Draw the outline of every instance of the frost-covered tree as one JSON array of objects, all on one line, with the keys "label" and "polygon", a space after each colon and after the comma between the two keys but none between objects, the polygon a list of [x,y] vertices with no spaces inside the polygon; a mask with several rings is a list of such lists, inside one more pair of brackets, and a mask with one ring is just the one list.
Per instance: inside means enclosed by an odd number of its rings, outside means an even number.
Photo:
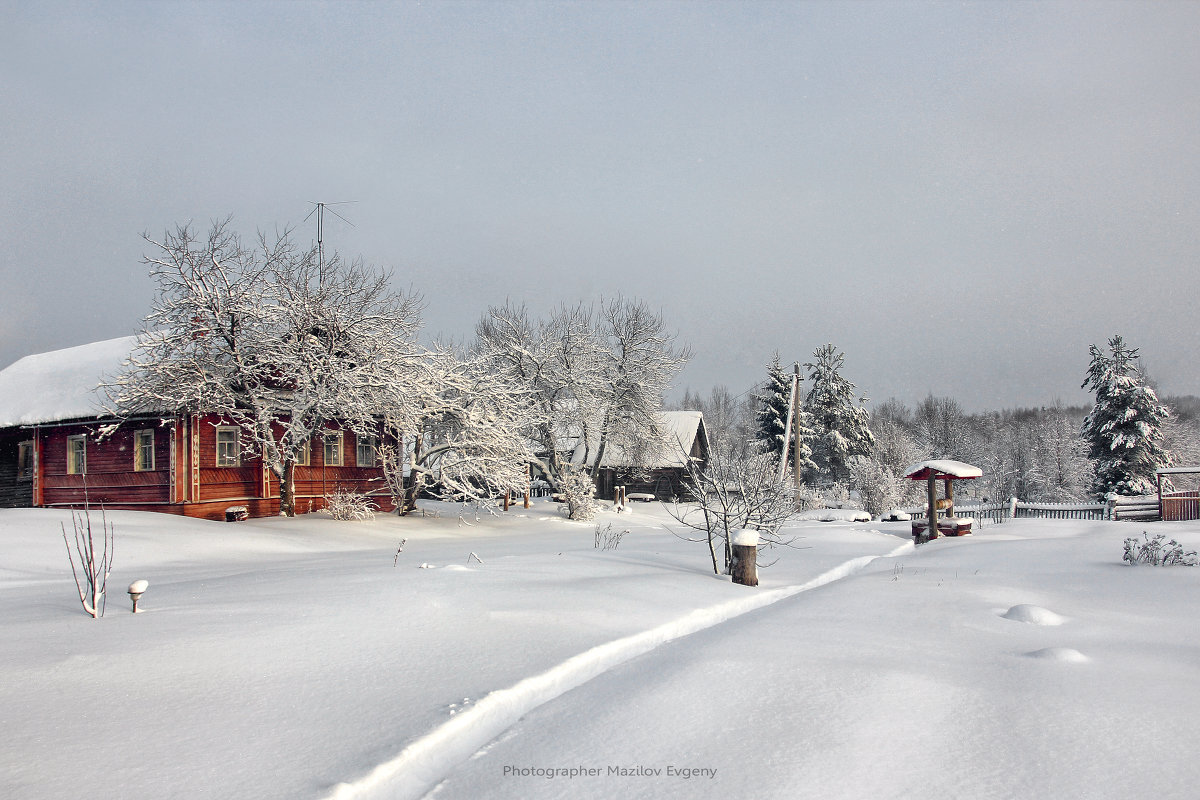
[{"label": "frost-covered tree", "polygon": [[201,412],[215,414],[240,425],[242,447],[250,456],[260,456],[279,480],[281,513],[294,514],[294,467],[312,438],[332,419],[361,435],[378,435],[383,413],[406,422],[411,419],[409,383],[419,356],[414,340],[419,324],[420,299],[390,292],[388,275],[343,260],[335,254],[326,260],[315,247],[299,247],[289,230],[270,238],[260,233],[256,245],[246,245],[227,220],[214,223],[205,238],[183,225],[157,241],[144,237],[154,250],[144,259],[157,286],[151,313],[145,318],[136,349],[107,389],[116,414]]},{"label": "frost-covered tree", "polygon": [[535,462],[545,477],[556,489],[565,467],[571,465],[570,452],[596,414],[598,406],[597,392],[605,354],[595,332],[594,315],[582,305],[560,308],[545,319],[533,320],[525,306],[506,305],[489,309],[477,325],[473,350],[499,382],[527,391],[530,402],[530,414],[520,427],[522,431],[537,447]]},{"label": "frost-covered tree", "polygon": [[935,397],[931,394],[918,404],[914,413],[913,423],[917,437],[929,457],[960,460],[969,462],[976,453],[972,434],[978,426],[978,420],[971,420],[958,402],[950,397]]},{"label": "frost-covered tree", "polygon": [[874,444],[874,437],[869,426],[869,414],[864,406],[866,398],[855,399],[855,386],[841,375],[845,357],[831,344],[827,344],[814,351],[814,361],[804,365],[809,372],[810,389],[804,403],[805,409],[810,413],[817,434],[813,446],[813,459],[820,472],[836,482],[844,482],[849,476],[849,459],[854,456],[869,455]]},{"label": "frost-covered tree", "polygon": [[[423,379],[417,384],[416,409],[408,430],[400,430],[399,421],[389,417],[389,425],[395,425],[391,441],[400,441],[402,433],[408,450],[403,454],[385,446],[381,458],[392,490],[403,487],[402,513],[413,509],[423,486],[433,483],[440,497],[458,501],[485,501],[508,492],[519,494],[529,486],[528,466],[536,456],[524,431],[537,416],[529,391],[502,379],[476,354],[460,354],[450,347],[436,346],[423,356]],[[407,468],[408,480],[400,478]]]},{"label": "frost-covered tree", "polygon": [[1049,502],[1068,502],[1082,499],[1085,495],[1088,482],[1089,465],[1086,454],[1087,448],[1081,435],[1077,417],[1073,417],[1067,408],[1056,400],[1054,404],[1044,408],[1034,421],[1038,458],[1042,481],[1033,500]]},{"label": "frost-covered tree", "polygon": [[1107,354],[1094,344],[1090,346],[1090,364],[1082,386],[1096,395],[1094,407],[1084,420],[1082,431],[1094,469],[1091,491],[1094,496],[1101,498],[1110,493],[1121,495],[1138,495],[1156,492],[1155,470],[1170,464],[1169,454],[1162,447],[1162,427],[1169,415],[1168,409],[1159,400],[1140,369],[1137,349],[1128,347],[1120,335],[1109,340]]},{"label": "frost-covered tree", "polygon": [[[903,477],[907,468],[925,458],[925,453],[904,423],[911,415],[907,408],[895,400],[890,400],[879,407],[869,420],[875,443],[870,455],[851,459],[850,487],[860,493],[865,510],[877,515],[893,506],[920,503],[923,496],[924,486]],[[873,510],[877,505],[881,510]]]},{"label": "frost-covered tree", "polygon": [[666,446],[661,420],[664,394],[689,355],[685,349],[678,349],[661,316],[641,302],[620,298],[601,302],[598,309],[583,304],[561,308],[542,320],[532,320],[523,306],[491,307],[477,326],[475,350],[497,377],[528,392],[532,412],[524,433],[538,445],[540,467],[552,484],[557,486],[565,467],[574,462],[585,465],[593,475],[609,451],[619,449],[625,461],[649,460],[658,449]]},{"label": "frost-covered tree", "polygon": [[668,331],[663,317],[643,302],[618,297],[600,303],[598,332],[605,354],[595,397],[597,414],[594,429],[597,441],[594,459],[585,458],[594,478],[609,448],[618,448],[633,463],[647,463],[668,445],[662,425],[663,399],[672,381],[688,360],[690,351],[676,346],[674,334]]},{"label": "frost-covered tree", "polygon": [[914,482],[904,478],[881,460],[872,456],[857,456],[850,458],[848,488],[857,492],[863,509],[873,516],[879,517],[888,510],[902,504],[911,494],[911,486]]}]

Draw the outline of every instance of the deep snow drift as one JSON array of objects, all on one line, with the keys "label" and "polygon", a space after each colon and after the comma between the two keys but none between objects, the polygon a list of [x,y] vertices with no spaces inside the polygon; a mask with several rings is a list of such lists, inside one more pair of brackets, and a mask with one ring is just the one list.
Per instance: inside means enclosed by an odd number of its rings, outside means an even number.
[{"label": "deep snow drift", "polygon": [[[1124,537],[1160,530],[1196,549],[1200,524],[1015,521],[912,549],[906,523],[796,522],[797,547],[766,553],[759,588],[740,587],[710,573],[706,547],[672,536],[670,518],[652,504],[596,520],[628,532],[615,551],[594,549],[595,523],[566,522],[548,502],[531,509],[482,516],[442,507],[439,516],[341,524],[319,515],[228,524],[115,512],[116,551],[106,617],[92,621],[79,606],[59,528],[69,513],[44,510],[0,510],[0,753],[0,796],[28,798],[167,796],[180,798],[571,797],[857,797],[1194,796],[1200,769],[1189,750],[1200,737],[1200,568],[1127,567],[1120,559]],[[137,578],[151,583],[134,616],[124,589]]]}]

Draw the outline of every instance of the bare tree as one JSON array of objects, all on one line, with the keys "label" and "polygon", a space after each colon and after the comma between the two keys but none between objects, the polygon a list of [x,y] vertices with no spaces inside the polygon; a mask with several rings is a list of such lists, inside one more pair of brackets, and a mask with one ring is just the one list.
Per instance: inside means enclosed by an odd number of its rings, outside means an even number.
[{"label": "bare tree", "polygon": [[[72,512],[74,552],[63,524],[62,532],[82,608],[93,618],[103,617],[106,601],[106,584],[111,568],[113,555],[115,551],[115,532],[113,527],[105,518],[102,510],[99,542],[93,529],[89,511],[86,506],[81,517],[78,513]],[[76,566],[76,556],[80,562]]]},{"label": "bare tree", "polygon": [[[713,447],[708,465],[703,471],[692,463],[684,483],[686,490],[696,501],[688,503],[678,501],[666,507],[671,516],[686,528],[701,533],[703,538],[681,537],[690,540],[707,542],[715,574],[728,572],[732,563],[731,536],[738,530],[751,529],[759,532],[761,542],[767,546],[790,545],[795,540],[779,536],[780,527],[795,511],[794,488],[788,479],[781,480],[778,475],[778,460],[771,454],[751,455],[745,458],[733,457],[720,447]],[[717,553],[719,547],[723,555],[719,561]]]},{"label": "bare tree", "polygon": [[378,435],[383,412],[408,422],[412,413],[410,384],[419,356],[414,340],[419,324],[420,301],[416,296],[391,293],[388,274],[318,254],[317,248],[300,248],[286,229],[271,239],[260,233],[256,247],[246,246],[227,220],[214,223],[206,238],[199,238],[189,226],[181,226],[158,241],[145,237],[154,250],[145,260],[158,287],[155,300],[123,373],[108,385],[110,399],[117,414],[180,412],[214,413],[241,426],[243,451],[261,457],[279,480],[281,512],[294,515],[293,468],[313,436],[332,419],[362,435]]}]

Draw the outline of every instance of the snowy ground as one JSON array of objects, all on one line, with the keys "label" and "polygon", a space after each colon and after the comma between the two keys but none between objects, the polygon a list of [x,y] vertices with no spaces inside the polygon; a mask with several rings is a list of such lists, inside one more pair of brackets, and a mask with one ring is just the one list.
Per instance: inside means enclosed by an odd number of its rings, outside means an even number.
[{"label": "snowy ground", "polygon": [[[628,533],[615,551],[593,548],[595,524],[571,523],[544,504],[496,517],[381,518],[371,523],[337,523],[320,516],[226,524],[115,512],[117,550],[106,617],[92,621],[78,606],[59,526],[70,514],[44,510],[0,510],[0,797],[346,798],[755,797],[1195,797],[1200,763],[1191,752],[1200,737],[1200,568],[1127,567],[1120,562],[1122,540],[1147,528],[1200,548],[1200,524],[1015,521],[912,549],[908,523],[797,522],[800,549],[782,551],[754,590],[711,575],[706,548],[671,536],[668,517],[653,504],[598,520]],[[124,587],[140,577],[151,584],[134,616]]]}]

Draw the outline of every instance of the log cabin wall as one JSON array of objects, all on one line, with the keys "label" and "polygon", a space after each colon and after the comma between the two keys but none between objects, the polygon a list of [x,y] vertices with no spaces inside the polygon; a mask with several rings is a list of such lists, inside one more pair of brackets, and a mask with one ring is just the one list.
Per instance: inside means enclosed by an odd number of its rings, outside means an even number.
[{"label": "log cabin wall", "polygon": [[0,431],[0,507],[30,507],[32,503],[32,476],[19,475],[19,459],[20,443],[33,440],[33,431],[17,428],[11,428]]}]

